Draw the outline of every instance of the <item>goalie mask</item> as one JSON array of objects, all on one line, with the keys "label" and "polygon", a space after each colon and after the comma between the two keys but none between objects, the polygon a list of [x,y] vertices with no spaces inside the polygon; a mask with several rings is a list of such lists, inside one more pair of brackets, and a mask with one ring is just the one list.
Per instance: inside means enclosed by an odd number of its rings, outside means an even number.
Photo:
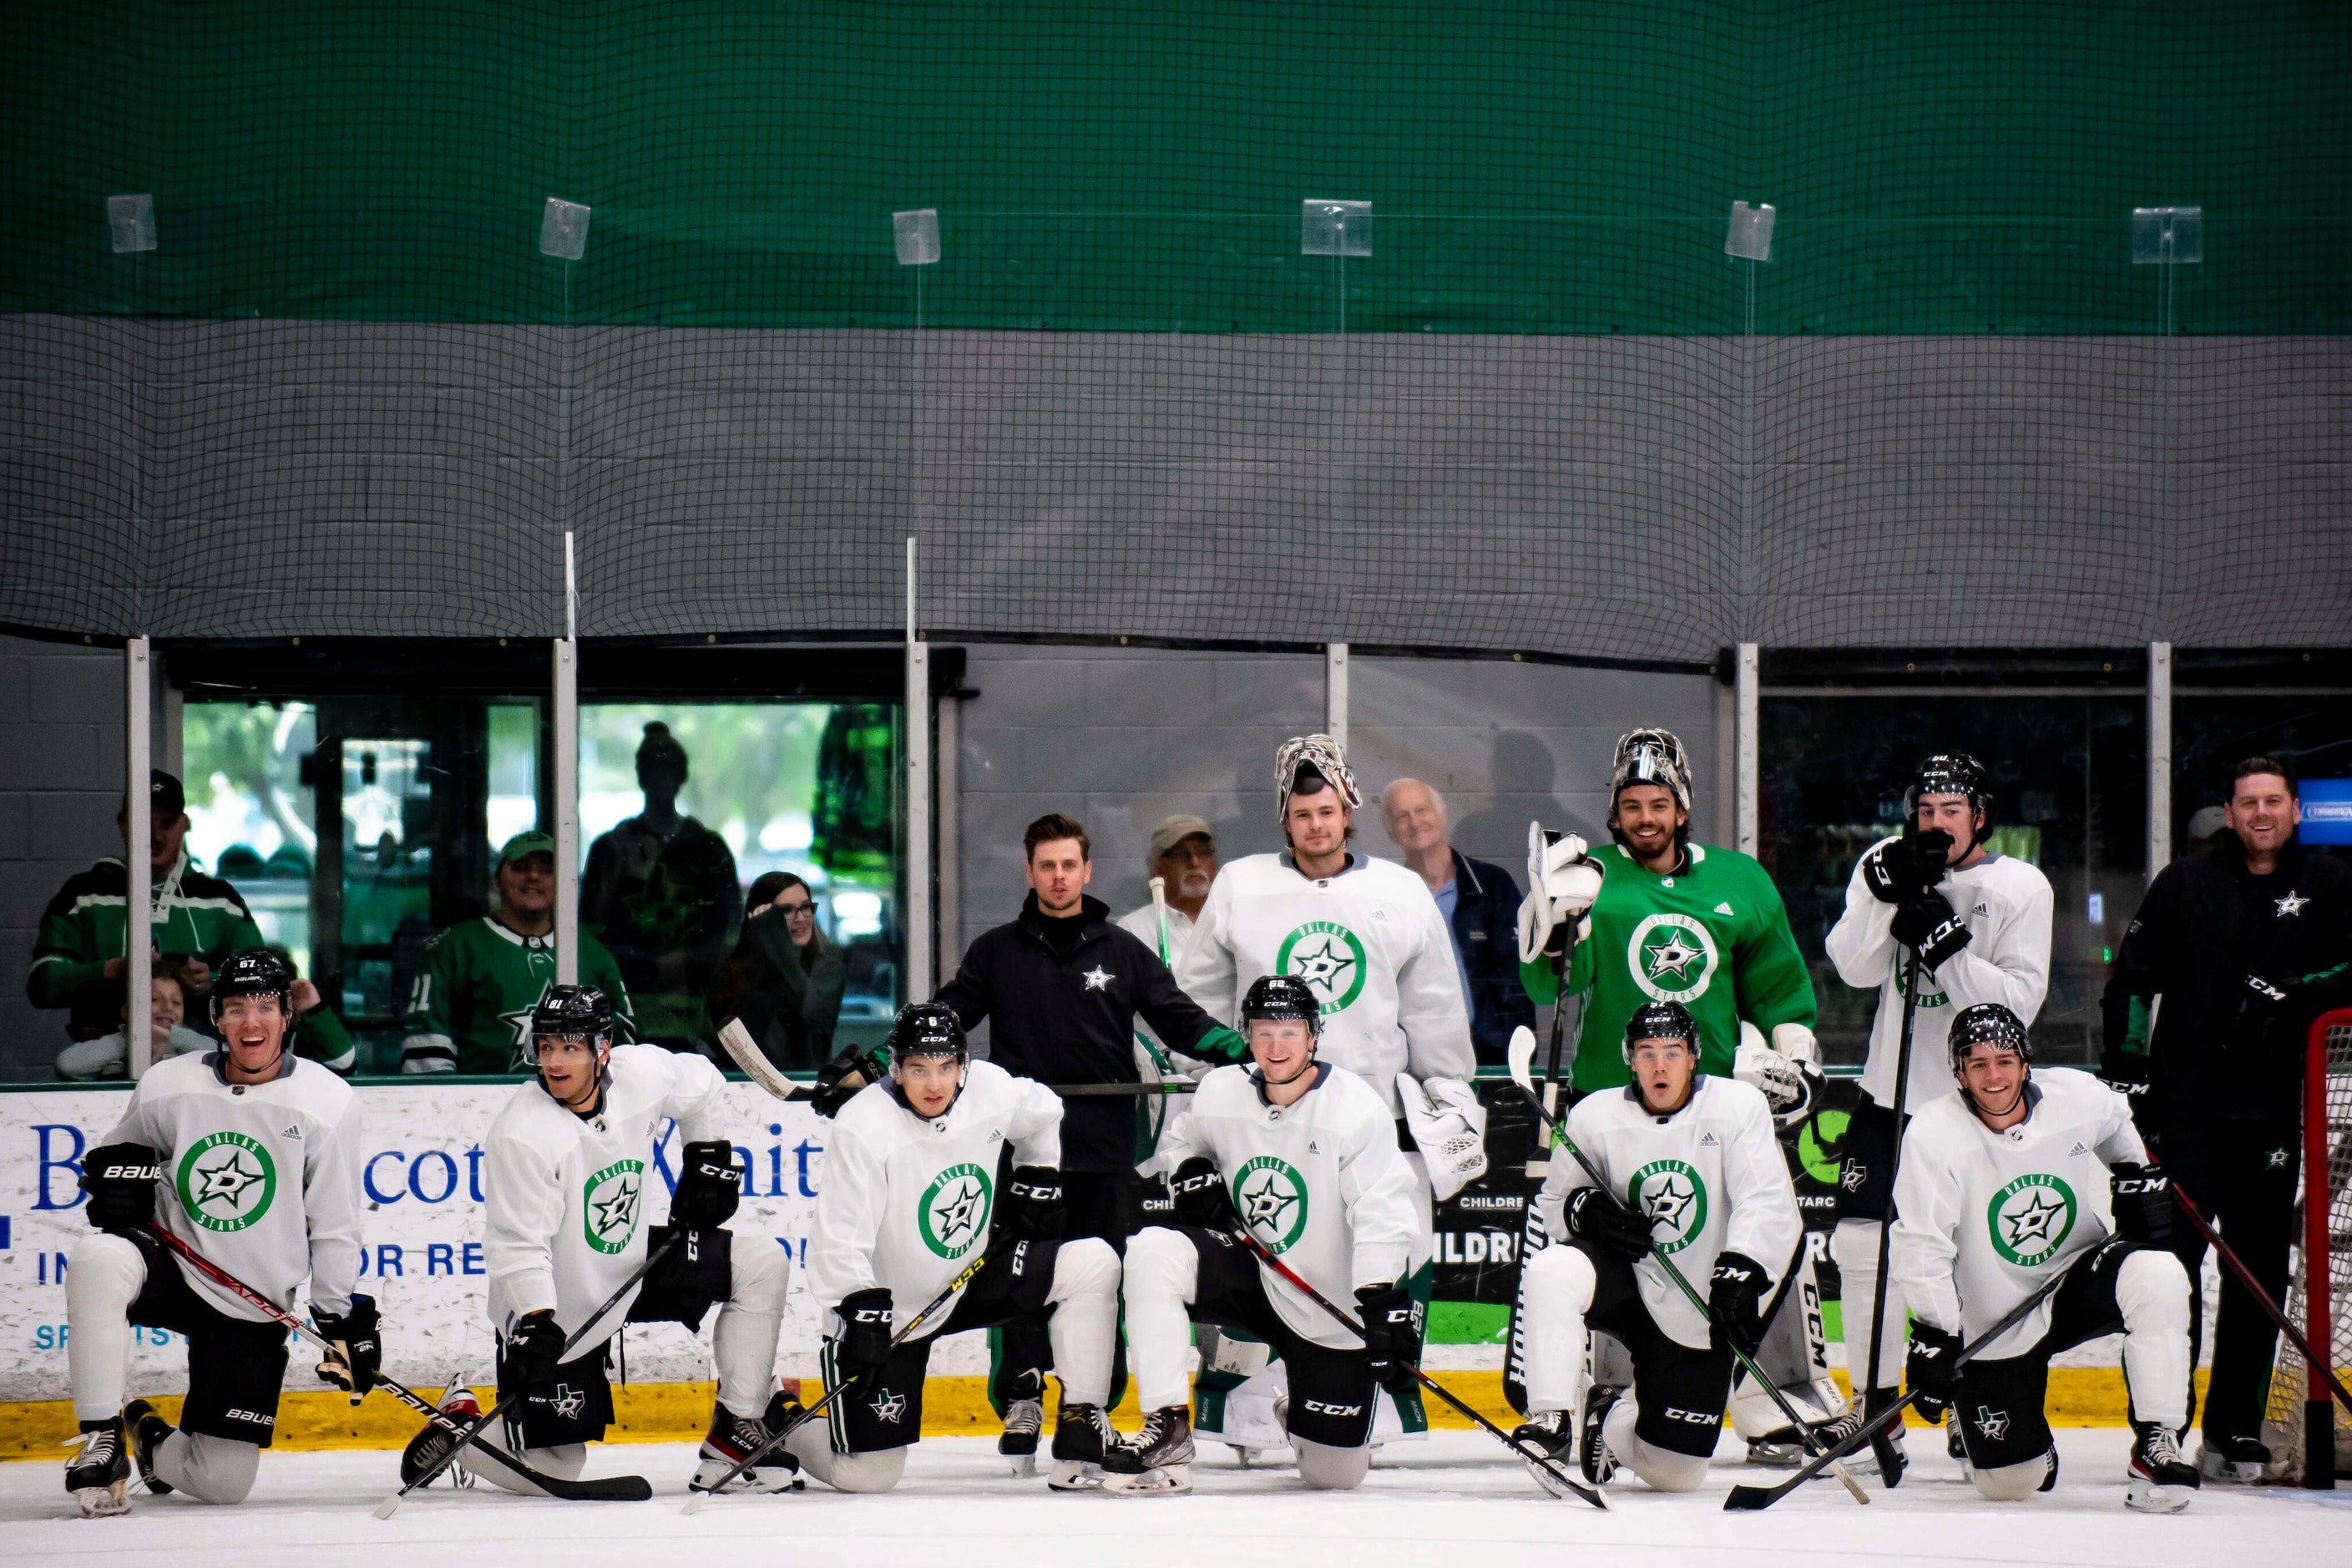
[{"label": "goalie mask", "polygon": [[1318,733],[1287,740],[1278,750],[1276,763],[1277,795],[1277,824],[1286,820],[1290,799],[1304,783],[1318,781],[1336,790],[1350,813],[1361,805],[1361,797],[1341,746],[1329,735]]},{"label": "goalie mask", "polygon": [[1633,784],[1649,784],[1666,788],[1685,815],[1692,809],[1691,772],[1681,742],[1672,732],[1660,729],[1641,729],[1622,735],[1617,743],[1610,789],[1612,810],[1617,794]]}]

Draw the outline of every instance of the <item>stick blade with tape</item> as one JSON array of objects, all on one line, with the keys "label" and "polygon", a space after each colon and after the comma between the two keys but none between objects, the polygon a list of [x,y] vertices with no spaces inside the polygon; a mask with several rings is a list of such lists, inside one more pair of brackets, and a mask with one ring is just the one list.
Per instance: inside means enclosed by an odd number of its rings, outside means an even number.
[{"label": "stick blade with tape", "polygon": [[739,1017],[727,1020],[718,1030],[719,1042],[729,1056],[751,1080],[772,1097],[788,1100],[799,1097],[799,1088],[782,1075],[761,1053]]}]

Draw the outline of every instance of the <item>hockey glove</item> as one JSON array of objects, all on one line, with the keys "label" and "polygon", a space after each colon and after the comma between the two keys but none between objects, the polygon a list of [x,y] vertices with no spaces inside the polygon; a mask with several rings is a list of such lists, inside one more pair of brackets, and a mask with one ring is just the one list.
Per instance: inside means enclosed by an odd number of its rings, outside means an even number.
[{"label": "hockey glove", "polygon": [[669,1224],[677,1227],[709,1230],[721,1226],[737,1212],[743,1170],[735,1161],[733,1146],[725,1141],[689,1142],[683,1149],[681,1172],[670,1201]]},{"label": "hockey glove", "polygon": [[1940,1422],[1952,1399],[1958,1371],[1955,1361],[1961,1345],[1960,1338],[1914,1317],[1906,1365],[1906,1384],[1918,1396],[1914,1405],[1921,1415],[1932,1423]]},{"label": "hockey glove", "polygon": [[1488,1114],[1469,1085],[1457,1079],[1433,1078],[1417,1081],[1408,1073],[1398,1073],[1396,1082],[1404,1118],[1416,1148],[1422,1153],[1435,1201],[1444,1202],[1486,1172],[1489,1164],[1483,1142]]},{"label": "hockey glove", "polygon": [[894,1320],[893,1296],[888,1289],[876,1287],[854,1292],[845,1298],[836,1310],[841,1324],[835,1345],[835,1363],[845,1382],[884,1368],[889,1360]]},{"label": "hockey glove", "polygon": [[1004,1229],[1015,1237],[1055,1242],[1063,1236],[1066,1217],[1064,1192],[1059,1171],[1053,1167],[1029,1165],[1014,1167],[1006,1189],[1008,1199],[1004,1211]]},{"label": "hockey glove", "polygon": [[1740,1253],[1727,1250],[1718,1255],[1711,1275],[1708,1299],[1711,1346],[1717,1351],[1731,1348],[1752,1354],[1761,1342],[1764,1328],[1762,1304],[1769,1280],[1761,1266]]},{"label": "hockey glove", "polygon": [[1518,910],[1517,939],[1520,960],[1524,964],[1547,954],[1557,956],[1567,949],[1570,926],[1579,942],[1590,935],[1589,911],[1602,888],[1602,866],[1588,855],[1586,843],[1579,835],[1549,833],[1532,821],[1529,829],[1528,889]]},{"label": "hockey glove", "polygon": [[1240,1227],[1228,1188],[1213,1163],[1205,1156],[1194,1155],[1181,1162],[1169,1181],[1177,1222],[1181,1226],[1228,1233]]},{"label": "hockey glove", "polygon": [[2176,1205],[2168,1175],[2158,1163],[2143,1165],[2119,1164],[2111,1167],[2112,1210],[2116,1234],[2127,1242],[2168,1247],[2173,1231]]},{"label": "hockey glove", "polygon": [[1895,941],[1917,952],[1922,966],[1932,971],[1968,946],[1972,935],[1942,894],[1927,890],[1900,905],[1890,926]]},{"label": "hockey glove", "polygon": [[90,1152],[83,1158],[80,1185],[89,1195],[89,1219],[95,1228],[113,1234],[125,1235],[149,1223],[153,1218],[156,1185],[163,1177],[162,1156],[152,1147],[126,1142],[102,1146]]},{"label": "hockey glove", "polygon": [[350,1393],[354,1405],[378,1380],[382,1363],[378,1313],[374,1299],[365,1295],[352,1295],[347,1313],[338,1316],[313,1309],[314,1327],[331,1344],[315,1372],[322,1381]]},{"label": "hockey glove", "polygon": [[1418,1306],[1404,1289],[1391,1284],[1376,1284],[1357,1289],[1368,1367],[1374,1380],[1385,1387],[1397,1388],[1412,1383],[1412,1372],[1421,1358],[1423,1336]]},{"label": "hockey glove", "polygon": [[551,1310],[543,1309],[524,1315],[516,1321],[507,1342],[508,1363],[513,1382],[530,1396],[530,1391],[548,1389],[554,1382],[567,1337]]},{"label": "hockey glove", "polygon": [[1877,845],[1864,854],[1859,868],[1864,888],[1879,901],[1897,906],[1921,887],[1917,864],[1909,837],[1897,837]]},{"label": "hockey glove", "polygon": [[1651,1221],[1632,1212],[1612,1195],[1590,1185],[1576,1189],[1568,1198],[1564,1210],[1564,1223],[1570,1236],[1629,1260],[1637,1260],[1653,1251]]},{"label": "hockey glove", "polygon": [[818,1115],[830,1120],[858,1092],[883,1076],[871,1057],[856,1049],[839,1054],[820,1068],[811,1094],[812,1107]]}]

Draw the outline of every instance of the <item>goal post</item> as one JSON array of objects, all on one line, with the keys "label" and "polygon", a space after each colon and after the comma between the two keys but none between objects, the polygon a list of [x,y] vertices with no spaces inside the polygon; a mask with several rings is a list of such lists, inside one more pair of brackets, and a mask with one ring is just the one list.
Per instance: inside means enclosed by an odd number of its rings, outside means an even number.
[{"label": "goal post", "polygon": [[2332,1487],[2336,1474],[2352,1471],[2352,1421],[2332,1398],[2323,1373],[2352,1365],[2352,1313],[2341,1304],[2352,1292],[2352,1008],[2324,1013],[2309,1027],[2303,1107],[2302,1219],[2284,1312],[2300,1322],[2321,1367],[2307,1366],[2290,1341],[2281,1340],[2267,1404],[2264,1437],[2272,1451],[2272,1474],[2317,1489]]}]

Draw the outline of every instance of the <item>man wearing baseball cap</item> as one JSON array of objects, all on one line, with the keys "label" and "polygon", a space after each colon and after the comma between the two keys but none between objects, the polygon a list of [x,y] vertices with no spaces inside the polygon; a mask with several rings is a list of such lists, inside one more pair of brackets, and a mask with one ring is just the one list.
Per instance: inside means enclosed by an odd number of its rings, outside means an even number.
[{"label": "man wearing baseball cap", "polygon": [[[534,830],[515,835],[501,848],[494,878],[497,903],[491,914],[448,928],[433,938],[410,999],[402,1065],[404,1073],[504,1074],[533,1071],[530,1014],[555,982],[554,921],[555,846],[551,835]],[[579,984],[601,990],[612,1005],[617,1032],[625,1042],[634,1035],[634,1022],[625,987],[612,953],[592,933],[579,933]]]},{"label": "man wearing baseball cap", "polygon": [[1147,857],[1147,877],[1163,880],[1165,910],[1150,901],[1122,916],[1117,923],[1138,937],[1171,966],[1202,908],[1218,868],[1218,854],[1211,824],[1196,815],[1177,812],[1162,819],[1150,837]]}]

